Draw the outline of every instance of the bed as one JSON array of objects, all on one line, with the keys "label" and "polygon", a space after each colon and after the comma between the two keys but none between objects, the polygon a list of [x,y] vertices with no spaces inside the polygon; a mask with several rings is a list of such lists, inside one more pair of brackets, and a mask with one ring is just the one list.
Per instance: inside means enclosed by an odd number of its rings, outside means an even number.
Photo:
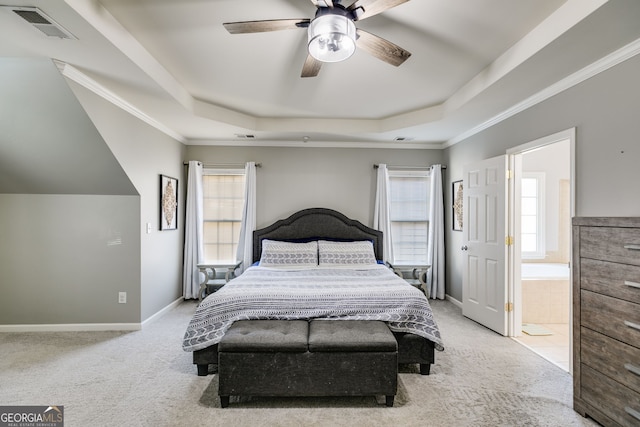
[{"label": "bed", "polygon": [[[312,208],[300,211],[265,228],[254,231],[253,239],[253,260],[261,262],[229,282],[219,291],[210,295],[200,303],[185,333],[183,344],[183,350],[193,352],[193,363],[197,365],[200,376],[215,372],[218,359],[217,345],[228,328],[237,320],[369,320],[386,322],[398,342],[398,364],[419,364],[421,374],[428,375],[434,359],[434,350],[443,350],[443,343],[427,299],[423,293],[403,280],[381,262],[383,251],[382,233],[331,209]],[[310,259],[314,247],[318,257],[316,261]]]}]

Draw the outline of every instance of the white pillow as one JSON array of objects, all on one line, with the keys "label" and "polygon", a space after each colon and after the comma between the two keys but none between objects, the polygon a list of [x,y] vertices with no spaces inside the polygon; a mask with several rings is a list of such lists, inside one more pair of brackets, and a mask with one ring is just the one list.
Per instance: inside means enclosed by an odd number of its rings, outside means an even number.
[{"label": "white pillow", "polygon": [[320,240],[318,241],[319,257],[319,266],[353,266],[372,265],[377,264],[372,241],[366,241],[336,242]]},{"label": "white pillow", "polygon": [[265,267],[317,267],[318,263],[318,245],[316,241],[301,243],[281,241],[275,241],[266,239],[262,241],[262,252],[259,266]]}]

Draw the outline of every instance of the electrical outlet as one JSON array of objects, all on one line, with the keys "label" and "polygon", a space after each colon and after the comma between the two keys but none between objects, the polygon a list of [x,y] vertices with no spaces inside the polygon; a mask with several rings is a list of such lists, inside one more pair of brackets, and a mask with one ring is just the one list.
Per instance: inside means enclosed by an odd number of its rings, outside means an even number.
[{"label": "electrical outlet", "polygon": [[125,292],[119,292],[118,297],[118,303],[123,304],[125,304],[127,301],[127,293]]}]

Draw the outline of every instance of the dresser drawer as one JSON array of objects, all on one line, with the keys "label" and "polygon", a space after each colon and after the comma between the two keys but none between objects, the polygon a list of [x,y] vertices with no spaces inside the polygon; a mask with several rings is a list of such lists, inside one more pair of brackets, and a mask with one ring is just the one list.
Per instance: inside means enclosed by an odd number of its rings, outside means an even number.
[{"label": "dresser drawer", "polygon": [[585,226],[580,228],[580,256],[582,257],[635,265],[640,265],[640,229],[634,228],[600,227],[589,227]]},{"label": "dresser drawer", "polygon": [[602,412],[621,425],[627,427],[637,427],[640,423],[640,394],[622,385],[615,381],[583,364],[581,368],[582,399],[589,404]]},{"label": "dresser drawer", "polygon": [[620,342],[583,327],[581,330],[581,362],[613,379],[635,391],[640,393],[640,349]]},{"label": "dresser drawer", "polygon": [[637,347],[640,346],[640,305],[599,294],[586,290],[581,290],[581,304],[580,313],[581,325],[623,342]]},{"label": "dresser drawer", "polygon": [[640,304],[640,266],[622,264],[584,258],[580,260],[580,272],[581,288]]}]

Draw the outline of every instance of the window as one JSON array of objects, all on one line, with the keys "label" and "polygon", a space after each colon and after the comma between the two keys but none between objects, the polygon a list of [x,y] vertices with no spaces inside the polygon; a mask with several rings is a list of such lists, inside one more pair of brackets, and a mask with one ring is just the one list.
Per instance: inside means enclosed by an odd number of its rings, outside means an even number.
[{"label": "window", "polygon": [[427,242],[429,222],[429,202],[430,184],[428,171],[407,171],[389,170],[390,214],[392,241],[394,258],[392,262],[398,265],[406,265],[425,264],[427,256]]},{"label": "window", "polygon": [[203,230],[205,263],[235,263],[241,225],[244,202],[244,190],[245,180],[244,169],[233,170],[205,169],[203,173],[203,211],[204,225]]},{"label": "window", "polygon": [[538,258],[544,258],[545,254],[544,225],[544,202],[545,176],[543,172],[524,172],[521,181],[521,247],[522,257],[531,259]]}]

